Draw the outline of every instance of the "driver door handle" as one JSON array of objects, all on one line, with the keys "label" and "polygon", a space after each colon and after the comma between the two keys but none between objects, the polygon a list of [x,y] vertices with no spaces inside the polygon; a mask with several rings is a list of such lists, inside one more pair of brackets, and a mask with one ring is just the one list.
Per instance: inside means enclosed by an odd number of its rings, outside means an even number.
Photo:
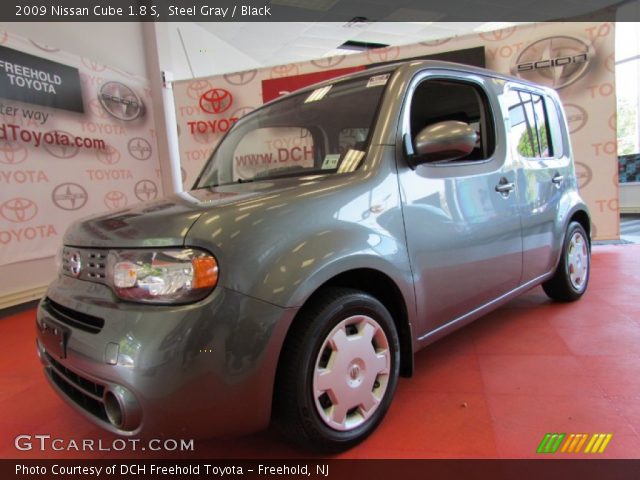
[{"label": "driver door handle", "polygon": [[515,190],[515,185],[513,182],[509,182],[507,178],[503,177],[502,177],[498,185],[496,185],[495,190],[499,193],[505,197],[508,197],[511,192]]}]

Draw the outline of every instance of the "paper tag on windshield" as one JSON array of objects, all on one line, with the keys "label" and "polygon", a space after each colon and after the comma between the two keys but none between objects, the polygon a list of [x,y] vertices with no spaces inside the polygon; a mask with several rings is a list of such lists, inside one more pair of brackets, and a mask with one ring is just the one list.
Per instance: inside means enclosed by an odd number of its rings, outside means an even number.
[{"label": "paper tag on windshield", "polygon": [[321,169],[336,169],[340,158],[340,154],[329,154],[325,156]]},{"label": "paper tag on windshield", "polygon": [[390,76],[390,74],[381,74],[383,75],[378,75],[370,77],[366,86],[367,88],[372,87],[381,86],[386,84]]}]

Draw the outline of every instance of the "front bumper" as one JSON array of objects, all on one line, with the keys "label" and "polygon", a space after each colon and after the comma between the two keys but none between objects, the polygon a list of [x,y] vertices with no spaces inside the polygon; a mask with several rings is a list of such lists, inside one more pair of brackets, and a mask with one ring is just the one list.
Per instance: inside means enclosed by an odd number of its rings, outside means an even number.
[{"label": "front bumper", "polygon": [[37,348],[48,379],[56,391],[75,408],[97,424],[117,434],[129,436],[186,436],[200,438],[221,434],[240,434],[256,431],[267,426],[270,419],[273,388],[278,359],[285,335],[297,309],[283,308],[219,287],[203,301],[183,306],[163,306],[141,305],[118,301],[109,288],[103,285],[60,276],[50,287],[37,312]]}]

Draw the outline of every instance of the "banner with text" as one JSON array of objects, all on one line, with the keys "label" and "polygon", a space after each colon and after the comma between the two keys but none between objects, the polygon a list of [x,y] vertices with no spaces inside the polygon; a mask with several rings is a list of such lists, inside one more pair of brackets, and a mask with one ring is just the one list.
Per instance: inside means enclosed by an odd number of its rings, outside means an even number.
[{"label": "banner with text", "polygon": [[62,235],[69,224],[82,217],[103,211],[119,209],[140,201],[154,199],[160,195],[160,171],[156,151],[151,96],[147,81],[119,70],[10,33],[0,31],[0,265],[53,256],[62,242]]}]

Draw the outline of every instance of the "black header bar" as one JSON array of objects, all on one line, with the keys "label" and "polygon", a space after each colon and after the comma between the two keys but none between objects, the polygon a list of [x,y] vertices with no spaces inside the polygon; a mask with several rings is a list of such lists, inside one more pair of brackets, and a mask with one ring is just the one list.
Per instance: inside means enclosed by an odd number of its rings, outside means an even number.
[{"label": "black header bar", "polygon": [[0,4],[0,21],[17,22],[110,22],[126,22],[130,21],[161,22],[286,22],[290,21],[309,22],[347,22],[363,18],[367,21],[447,22],[470,21],[494,22],[585,21],[640,21],[640,0],[604,0],[544,2],[544,9],[540,8],[541,3],[534,1],[529,3],[517,2],[517,7],[512,0],[427,0],[405,4],[391,0],[387,2],[360,0],[315,0],[307,2],[303,0],[3,0]]}]

